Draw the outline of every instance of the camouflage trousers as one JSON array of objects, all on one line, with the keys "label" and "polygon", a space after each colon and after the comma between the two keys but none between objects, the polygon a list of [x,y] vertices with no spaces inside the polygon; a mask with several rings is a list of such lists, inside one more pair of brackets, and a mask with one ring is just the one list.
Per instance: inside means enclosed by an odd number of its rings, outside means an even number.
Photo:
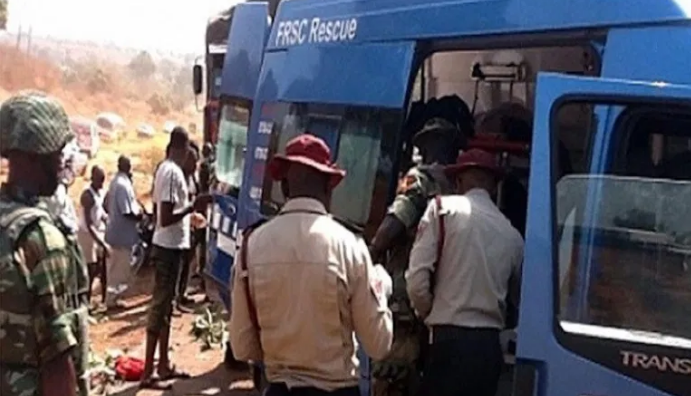
[{"label": "camouflage trousers", "polygon": [[417,329],[401,327],[394,324],[394,338],[391,351],[385,360],[372,362],[371,384],[372,396],[416,396],[421,379],[420,361],[422,340],[423,334]]}]

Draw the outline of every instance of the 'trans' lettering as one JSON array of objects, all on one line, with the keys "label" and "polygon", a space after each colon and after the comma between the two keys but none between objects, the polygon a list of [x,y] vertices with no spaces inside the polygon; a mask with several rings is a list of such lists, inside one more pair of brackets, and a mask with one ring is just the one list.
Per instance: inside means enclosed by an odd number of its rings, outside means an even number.
[{"label": "'trans' lettering", "polygon": [[357,19],[348,19],[323,21],[319,18],[314,18],[311,20],[305,19],[290,21],[283,21],[278,23],[275,42],[276,46],[283,46],[300,45],[306,43],[323,43],[349,41],[353,40],[356,36],[357,30]]}]

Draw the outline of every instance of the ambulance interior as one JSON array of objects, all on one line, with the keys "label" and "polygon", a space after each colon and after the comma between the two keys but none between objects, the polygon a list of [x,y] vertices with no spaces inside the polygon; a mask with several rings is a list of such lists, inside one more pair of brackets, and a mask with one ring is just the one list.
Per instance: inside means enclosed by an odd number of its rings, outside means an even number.
[{"label": "ambulance interior", "polygon": [[[438,52],[428,57],[420,69],[411,98],[411,109],[406,124],[409,136],[428,118],[437,114],[449,119],[449,104],[440,105],[429,102],[450,102],[449,97],[457,97],[464,101],[473,116],[474,128],[471,146],[497,153],[499,163],[509,171],[510,176],[500,188],[505,191],[499,193],[500,205],[511,211],[510,220],[523,235],[525,226],[525,202],[516,209],[515,202],[526,199],[516,195],[524,188],[523,195],[527,194],[531,139],[532,135],[532,116],[535,93],[535,79],[538,71],[546,71],[595,76],[599,73],[598,55],[589,47],[560,47],[502,50]],[[572,106],[559,112],[560,167],[568,174],[583,168],[587,134],[592,120],[590,109],[586,106]],[[428,107],[442,107],[429,112]]]},{"label": "ambulance interior", "polygon": [[[676,337],[676,344],[691,349],[691,315],[686,314],[691,300],[691,110],[688,104],[617,103],[580,101],[566,102],[553,113],[554,167],[556,230],[552,240],[557,253],[559,294],[559,318],[565,333],[629,340],[631,333],[621,334],[620,329],[631,330],[660,342],[659,334]],[[495,200],[517,229],[525,235],[533,112],[537,72],[555,72],[596,77],[600,70],[599,55],[589,45],[583,46],[435,53],[426,59],[417,76],[410,107],[456,95],[467,104],[474,116],[475,135],[470,145],[493,152],[508,175],[500,185]],[[596,130],[606,127],[615,132],[606,167],[596,177],[590,169]],[[405,124],[409,138],[423,120],[409,120]],[[595,205],[586,197],[597,185],[602,195]],[[407,146],[404,162],[413,163],[414,150]],[[552,216],[551,208],[544,208],[544,216]],[[405,172],[407,168],[403,163],[399,171]],[[550,194],[546,190],[530,193]],[[432,110],[431,114],[445,113]]]}]

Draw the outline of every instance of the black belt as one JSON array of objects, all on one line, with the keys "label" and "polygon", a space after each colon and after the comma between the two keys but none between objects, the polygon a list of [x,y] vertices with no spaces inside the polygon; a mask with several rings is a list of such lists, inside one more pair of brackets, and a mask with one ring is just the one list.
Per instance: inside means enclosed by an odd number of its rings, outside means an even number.
[{"label": "black belt", "polygon": [[459,339],[473,337],[471,338],[481,337],[479,338],[490,337],[499,337],[501,330],[497,328],[485,327],[469,327],[450,325],[432,325],[430,331],[430,340],[439,341],[457,340]]},{"label": "black belt", "polygon": [[296,209],[294,210],[287,210],[279,212],[276,216],[286,215],[287,214],[300,213],[311,214],[321,216],[328,215],[325,212],[316,210],[300,209]]}]

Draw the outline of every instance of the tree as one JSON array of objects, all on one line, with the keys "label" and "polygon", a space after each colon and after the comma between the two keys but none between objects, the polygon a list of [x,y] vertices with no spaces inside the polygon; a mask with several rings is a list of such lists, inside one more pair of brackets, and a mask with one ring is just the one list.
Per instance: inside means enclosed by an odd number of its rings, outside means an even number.
[{"label": "tree", "polygon": [[0,0],[0,30],[4,30],[6,29],[6,25],[8,18],[8,0]]},{"label": "tree", "polygon": [[177,70],[177,65],[169,59],[165,58],[160,60],[156,68],[158,73],[164,80],[169,81],[174,81]]},{"label": "tree", "polygon": [[154,114],[164,116],[169,114],[171,110],[172,105],[170,99],[164,96],[157,92],[150,96],[147,102],[151,109]]},{"label": "tree", "polygon": [[156,65],[153,60],[150,54],[146,51],[142,51],[133,58],[130,62],[128,67],[133,74],[137,77],[143,78],[147,79],[152,77],[156,71]]},{"label": "tree", "polygon": [[191,84],[191,74],[188,68],[184,67],[178,67],[177,73],[171,84],[171,93],[173,98],[173,108],[177,111],[183,111],[187,105],[193,102],[194,96]]}]

